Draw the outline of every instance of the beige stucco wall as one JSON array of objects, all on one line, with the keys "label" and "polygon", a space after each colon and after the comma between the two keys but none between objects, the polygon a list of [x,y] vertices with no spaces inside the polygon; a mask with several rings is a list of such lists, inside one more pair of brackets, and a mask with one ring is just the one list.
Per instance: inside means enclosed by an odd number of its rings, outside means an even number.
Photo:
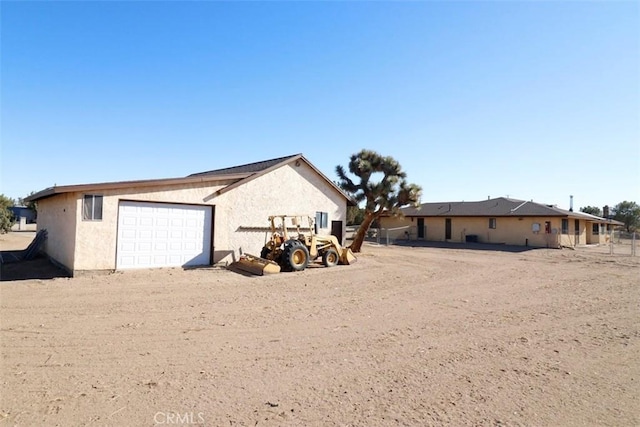
[{"label": "beige stucco wall", "polygon": [[593,233],[593,222],[587,222],[586,225],[587,237],[586,235],[587,240],[587,244],[606,244],[608,241],[608,237],[606,233],[606,226],[602,224],[598,224],[598,234]]},{"label": "beige stucco wall", "polygon": [[62,194],[55,197],[46,198],[38,201],[38,213],[37,230],[47,229],[47,239],[44,245],[44,250],[50,258],[59,263],[71,271],[73,270],[75,252],[76,218],[77,203],[73,194]]},{"label": "beige stucco wall", "polygon": [[[265,240],[268,215],[276,214],[302,214],[314,216],[316,211],[328,212],[328,228],[319,232],[329,234],[332,220],[346,221],[346,199],[304,162],[300,162],[300,166],[290,165],[284,166],[217,196],[213,194],[227,185],[191,184],[153,190],[147,187],[61,194],[39,201],[39,227],[50,228],[50,239],[46,252],[73,272],[85,270],[114,270],[116,261],[118,212],[119,200],[126,200],[209,205],[214,205],[214,262],[236,260],[242,252],[259,254]],[[103,219],[99,221],[85,221],[82,217],[83,197],[87,194],[103,195]]]},{"label": "beige stucco wall", "polygon": [[[568,234],[561,234],[560,239],[561,245],[568,247],[573,247],[577,245],[582,245],[587,244],[587,222],[584,220],[579,220],[578,232],[576,234],[575,218],[569,218],[568,221],[569,221],[568,226],[569,224]],[[589,227],[591,226],[589,223]]]},{"label": "beige stucco wall", "polygon": [[[218,185],[214,186],[205,184],[188,184],[167,188],[151,189],[147,187],[113,190],[108,190],[84,193],[74,193],[77,206],[76,216],[77,228],[74,270],[108,270],[115,269],[117,239],[118,208],[120,200],[126,200],[194,204],[214,204],[205,202],[206,198],[223,186]],[[82,219],[82,206],[84,194],[95,194],[103,196],[103,219],[99,221],[87,221]]]},{"label": "beige stucco wall", "polygon": [[[573,234],[564,237],[560,235],[561,229],[561,218],[529,217],[496,217],[496,229],[489,229],[489,217],[451,217],[451,242],[465,242],[467,235],[478,235],[478,242],[485,243],[494,243],[538,247],[557,247],[560,242],[566,242],[575,240]],[[397,217],[385,217],[380,220],[381,228],[393,228],[409,226],[409,229],[402,229],[388,232],[390,237],[396,239],[406,239],[405,231],[409,231],[411,239],[417,239],[417,218]],[[425,217],[426,234],[424,240],[435,241],[445,241],[445,231],[446,217]],[[546,220],[550,222],[552,233],[548,234],[544,233]],[[532,230],[534,222],[540,225],[540,231],[536,233]],[[573,223],[570,219],[570,233],[573,233]]]},{"label": "beige stucco wall", "polygon": [[282,214],[293,214],[308,215],[315,219],[315,212],[328,212],[328,227],[317,231],[321,234],[330,234],[331,221],[343,221],[343,240],[346,221],[346,201],[343,195],[331,186],[312,169],[303,162],[297,168],[294,164],[286,165],[219,196],[213,200],[216,204],[215,261],[233,261],[239,254],[246,253],[258,255],[267,238],[268,216]]}]

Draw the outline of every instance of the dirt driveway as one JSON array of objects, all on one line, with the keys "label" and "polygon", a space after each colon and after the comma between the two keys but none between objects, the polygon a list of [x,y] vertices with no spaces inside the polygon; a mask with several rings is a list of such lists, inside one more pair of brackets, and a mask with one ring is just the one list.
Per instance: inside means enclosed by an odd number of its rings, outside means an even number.
[{"label": "dirt driveway", "polygon": [[540,250],[513,252],[434,248],[383,247],[367,244],[355,265],[260,277],[248,277],[224,270],[210,269],[195,270],[167,269],[70,278],[1,281],[2,394],[0,420],[6,425],[114,426],[195,425],[220,426],[431,425],[640,426],[640,258],[603,254],[598,251]]}]

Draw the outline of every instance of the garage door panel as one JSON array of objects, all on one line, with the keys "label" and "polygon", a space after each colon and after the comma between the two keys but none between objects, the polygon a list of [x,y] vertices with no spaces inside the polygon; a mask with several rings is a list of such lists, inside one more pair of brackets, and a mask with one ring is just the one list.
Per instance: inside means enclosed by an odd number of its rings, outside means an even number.
[{"label": "garage door panel", "polygon": [[133,266],[135,260],[133,256],[123,256],[119,259],[121,266],[120,264],[120,268],[125,268],[128,266]]},{"label": "garage door panel", "polygon": [[130,226],[135,226],[137,221],[136,222],[136,218],[128,215],[126,215],[122,217],[122,221],[123,225]]},{"label": "garage door panel", "polygon": [[122,231],[122,235],[125,239],[130,240],[128,239],[133,239],[136,237],[136,233],[135,229],[128,229]]},{"label": "garage door panel", "polygon": [[182,264],[183,260],[183,258],[179,255],[170,255],[168,258],[168,263],[178,265]]},{"label": "garage door panel", "polygon": [[120,269],[201,265],[209,264],[211,247],[212,208],[209,206],[160,204],[156,203],[122,201],[119,207],[117,254],[116,268]]},{"label": "garage door panel", "polygon": [[[138,225],[144,227],[151,227],[154,225],[153,222],[153,218],[145,217],[140,217],[138,220]],[[150,215],[152,214],[151,212]]]},{"label": "garage door panel", "polygon": [[153,237],[153,230],[151,229],[140,229],[138,230],[137,231],[137,239],[141,240],[142,239],[152,239]]},{"label": "garage door panel", "polygon": [[124,242],[122,245],[123,250],[128,252],[132,252],[135,251],[135,243],[133,242]]},{"label": "garage door panel", "polygon": [[150,252],[152,249],[152,242],[148,241],[150,242],[140,242],[138,245],[138,251],[143,252]]}]

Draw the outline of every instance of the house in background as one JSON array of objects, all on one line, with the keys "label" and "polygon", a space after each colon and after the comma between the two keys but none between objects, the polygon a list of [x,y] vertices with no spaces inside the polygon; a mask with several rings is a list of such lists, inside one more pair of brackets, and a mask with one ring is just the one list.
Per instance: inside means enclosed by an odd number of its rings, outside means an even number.
[{"label": "house in background", "polygon": [[59,186],[48,188],[28,197],[26,201],[38,201],[38,229],[47,229],[48,235],[44,251],[55,262],[74,274],[85,271],[204,265],[234,261],[243,253],[259,253],[264,244],[268,230],[268,216],[276,214],[307,214],[320,220],[319,233],[336,235],[340,241],[344,240],[347,204],[352,203],[348,196],[300,154],[200,173],[180,178]]},{"label": "house in background", "polygon": [[28,207],[22,206],[13,206],[8,208],[15,219],[15,222],[11,229],[14,231],[31,231],[35,230],[36,216],[36,212]]},{"label": "house in background", "polygon": [[582,244],[595,244],[606,243],[609,237],[608,232],[614,226],[623,225],[620,222],[580,212],[560,209],[555,206],[507,198],[496,198],[483,201],[461,202],[425,203],[416,208],[410,207],[402,209],[403,217],[383,216],[380,220],[380,227],[386,229],[391,239],[410,239],[455,242],[476,242],[551,248],[572,247]]}]

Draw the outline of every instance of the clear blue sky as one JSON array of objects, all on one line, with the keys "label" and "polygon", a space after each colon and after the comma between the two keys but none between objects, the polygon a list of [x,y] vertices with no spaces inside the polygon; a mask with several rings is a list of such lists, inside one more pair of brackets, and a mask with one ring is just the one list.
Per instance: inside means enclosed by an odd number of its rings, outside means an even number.
[{"label": "clear blue sky", "polygon": [[131,2],[8,2],[1,3],[1,192],[13,198],[56,185],[171,177],[301,153],[333,180],[337,164],[347,165],[349,156],[365,147],[396,158],[404,167],[410,181],[423,186],[423,201],[467,201],[504,196],[555,204],[568,209],[569,195],[574,195],[574,206],[614,204],[626,199],[640,202],[640,2]]}]

